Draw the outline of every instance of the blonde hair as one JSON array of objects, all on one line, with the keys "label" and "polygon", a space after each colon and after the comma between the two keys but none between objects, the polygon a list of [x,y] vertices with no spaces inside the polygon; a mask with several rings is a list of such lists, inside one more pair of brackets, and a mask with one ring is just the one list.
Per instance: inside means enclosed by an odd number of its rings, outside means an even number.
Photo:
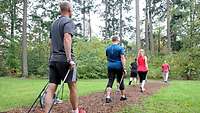
[{"label": "blonde hair", "polygon": [[138,57],[143,55],[142,54],[142,52],[144,56],[145,54],[145,53],[144,49],[139,49],[138,53]]}]

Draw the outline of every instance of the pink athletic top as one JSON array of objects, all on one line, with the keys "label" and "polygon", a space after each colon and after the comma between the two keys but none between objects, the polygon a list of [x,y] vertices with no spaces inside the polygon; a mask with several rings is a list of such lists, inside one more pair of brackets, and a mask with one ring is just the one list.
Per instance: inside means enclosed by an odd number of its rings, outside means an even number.
[{"label": "pink athletic top", "polygon": [[169,72],[170,68],[169,64],[166,63],[162,65],[162,72]]},{"label": "pink athletic top", "polygon": [[138,72],[147,72],[148,70],[146,66],[145,57],[141,56],[140,55],[137,59],[138,67],[138,69],[137,67]]}]

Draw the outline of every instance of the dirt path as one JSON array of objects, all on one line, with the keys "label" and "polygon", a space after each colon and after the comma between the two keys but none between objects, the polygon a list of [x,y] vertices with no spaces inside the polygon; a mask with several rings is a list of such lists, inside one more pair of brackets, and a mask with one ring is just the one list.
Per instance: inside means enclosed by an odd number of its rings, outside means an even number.
[{"label": "dirt path", "polygon": [[[125,106],[134,104],[140,100],[141,98],[152,95],[154,93],[160,89],[161,88],[165,86],[163,83],[154,81],[149,81],[146,85],[146,87],[147,91],[143,93],[140,92],[138,86],[135,87],[131,86],[126,89],[126,91],[128,99],[127,101],[123,101],[123,102],[119,100],[120,98],[120,94],[115,92],[113,92],[112,97],[112,103],[107,104],[106,105],[105,100],[103,97],[103,93],[101,92],[94,93],[90,95],[86,96],[80,97],[80,107],[84,107],[87,112],[88,113],[115,113],[118,111],[122,110]],[[63,104],[60,104],[53,107],[53,112],[51,113],[64,113],[68,112],[70,113],[71,109],[71,106],[68,101],[67,103]],[[18,110],[13,110],[6,113],[26,113],[27,109],[16,109]],[[39,108],[38,108],[32,113],[43,113],[41,109]]]}]

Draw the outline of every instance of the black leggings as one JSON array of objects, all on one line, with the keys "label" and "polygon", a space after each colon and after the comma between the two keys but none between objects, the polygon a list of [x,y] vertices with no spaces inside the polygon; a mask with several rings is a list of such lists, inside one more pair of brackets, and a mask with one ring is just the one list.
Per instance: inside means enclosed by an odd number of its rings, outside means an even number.
[{"label": "black leggings", "polygon": [[[112,87],[116,76],[117,80],[117,81],[119,84],[122,78],[123,72],[121,68],[120,70],[114,69],[108,69],[108,80],[109,78],[107,85],[107,87],[113,88]],[[124,83],[124,79],[123,79],[119,87],[120,90],[124,90],[125,88]]]},{"label": "black leggings", "polygon": [[140,72],[139,70],[138,75],[139,73],[140,82],[141,84],[143,80],[146,80],[147,72],[148,71],[144,72]]}]

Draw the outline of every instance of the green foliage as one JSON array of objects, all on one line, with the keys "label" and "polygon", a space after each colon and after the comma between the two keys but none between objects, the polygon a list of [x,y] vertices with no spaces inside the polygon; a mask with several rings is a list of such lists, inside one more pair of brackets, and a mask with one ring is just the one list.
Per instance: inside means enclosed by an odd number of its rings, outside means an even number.
[{"label": "green foliage", "polygon": [[[47,76],[48,68],[48,64],[49,50],[48,43],[45,41],[38,43],[33,43],[28,45],[28,70],[30,75],[33,75],[39,77],[43,76]],[[8,48],[5,49],[5,53],[3,54],[3,58],[1,58],[6,60],[0,64],[2,65],[0,68],[1,71],[0,76],[4,76],[8,75],[15,76],[21,76],[21,70],[20,72],[21,66],[21,54],[20,56],[21,48],[19,42],[12,40],[11,41],[9,46],[8,44]]]},{"label": "green foliage", "polygon": [[19,55],[20,51],[20,48],[19,43],[17,43],[13,41],[11,41],[10,46],[5,50],[7,50],[6,53],[6,63],[9,67],[10,68],[18,68],[20,66],[20,62],[19,57],[20,59],[20,53]]},{"label": "green foliage", "polygon": [[[119,35],[120,23],[120,8],[122,4],[122,8],[123,12],[127,13],[131,12],[132,8],[131,6],[132,0],[124,0],[126,1],[118,0],[103,0],[102,2],[104,6],[105,4],[105,9],[102,14],[105,24],[106,25],[101,27],[103,27],[102,31],[105,38],[109,38],[114,35]],[[124,34],[130,35],[134,29],[134,28],[131,23],[133,18],[131,15],[126,15],[122,14],[123,31],[123,35]]]},{"label": "green foliage", "polygon": [[10,75],[13,76],[20,74],[20,62],[21,64],[20,59],[20,49],[21,51],[20,47],[19,42],[12,40],[11,41],[10,43],[3,52],[5,53],[1,56],[2,59],[6,59],[4,60],[2,60],[0,70],[3,70],[0,72],[0,76]]},{"label": "green foliage", "polygon": [[[154,56],[149,59],[150,70],[149,73],[150,78],[161,78],[161,65],[165,58],[171,65],[171,77],[178,79],[199,79],[199,71],[198,67],[199,63],[199,58],[200,34],[200,22],[199,18],[200,10],[199,4],[195,4],[194,0],[190,1],[173,0],[171,6],[171,20],[170,27],[171,25],[172,48],[173,51],[180,51],[179,53],[163,56]],[[37,76],[46,76],[48,71],[48,61],[49,53],[48,40],[51,22],[56,19],[59,13],[58,8],[58,3],[53,0],[46,1],[42,0],[32,1],[30,7],[28,27],[28,70],[30,75]],[[16,6],[22,5],[22,1],[9,0],[5,1],[0,1],[0,57],[0,76],[5,75],[21,75],[21,45],[20,41],[22,20],[19,13],[23,10]],[[109,43],[97,39],[93,39],[89,42],[81,40],[75,40],[77,41],[74,47],[76,56],[77,57],[79,78],[103,78],[107,76],[106,68],[106,64],[105,48]],[[126,0],[122,3],[121,0],[103,0],[101,5],[106,5],[105,10],[101,11],[97,11],[98,7],[100,4],[94,1],[86,1],[85,8],[93,14],[102,13],[105,22],[105,26],[101,26],[102,28],[103,35],[108,38],[112,35],[118,34],[120,20],[119,15],[121,4],[123,7],[123,13],[131,12],[131,0]],[[153,22],[160,24],[166,16],[166,1],[151,0]],[[162,34],[164,27],[159,25],[161,27],[154,33],[155,39],[159,40],[155,44],[155,49],[158,48],[158,54],[166,54],[167,37]],[[132,15],[123,15],[123,35],[130,35],[134,29],[130,24],[132,21]],[[74,3],[74,13],[73,19],[80,24],[81,18],[82,3]],[[129,45],[127,41],[123,40],[123,43],[126,48],[128,55],[127,68],[134,58],[128,57],[134,53],[132,50],[136,48],[133,44]],[[16,71],[16,73],[12,73],[12,71]],[[79,32],[82,32],[81,27]],[[45,18],[49,16],[49,19]]]},{"label": "green foliage", "polygon": [[89,42],[83,41],[84,40],[79,40],[75,43],[74,50],[76,58],[78,69],[78,74],[79,78],[87,79],[88,78],[105,78],[107,74],[107,70],[106,68],[107,64],[106,63],[107,61],[105,53],[106,44],[103,42],[97,39],[94,39]]},{"label": "green foliage", "polygon": [[28,66],[29,74],[35,76],[39,77],[43,77],[46,76],[47,78],[48,66],[48,60],[50,51],[49,49],[48,42],[40,42],[40,44],[35,44],[33,47],[33,45],[29,47],[28,52]]},{"label": "green foliage", "polygon": [[200,71],[199,67],[200,61],[200,49],[198,48],[192,48],[183,51],[183,50],[177,53],[167,55],[163,56],[155,57],[155,56],[150,58],[149,63],[150,67],[149,76],[151,78],[161,78],[162,76],[161,70],[161,66],[165,59],[168,63],[169,63],[171,68],[170,73],[170,78],[173,79],[191,79],[195,80],[200,79]]},{"label": "green foliage", "polygon": [[1,59],[0,66],[0,76],[4,76],[8,74],[8,71],[7,67],[4,66],[6,66],[5,61],[4,61],[2,56],[0,56],[0,61]]}]

